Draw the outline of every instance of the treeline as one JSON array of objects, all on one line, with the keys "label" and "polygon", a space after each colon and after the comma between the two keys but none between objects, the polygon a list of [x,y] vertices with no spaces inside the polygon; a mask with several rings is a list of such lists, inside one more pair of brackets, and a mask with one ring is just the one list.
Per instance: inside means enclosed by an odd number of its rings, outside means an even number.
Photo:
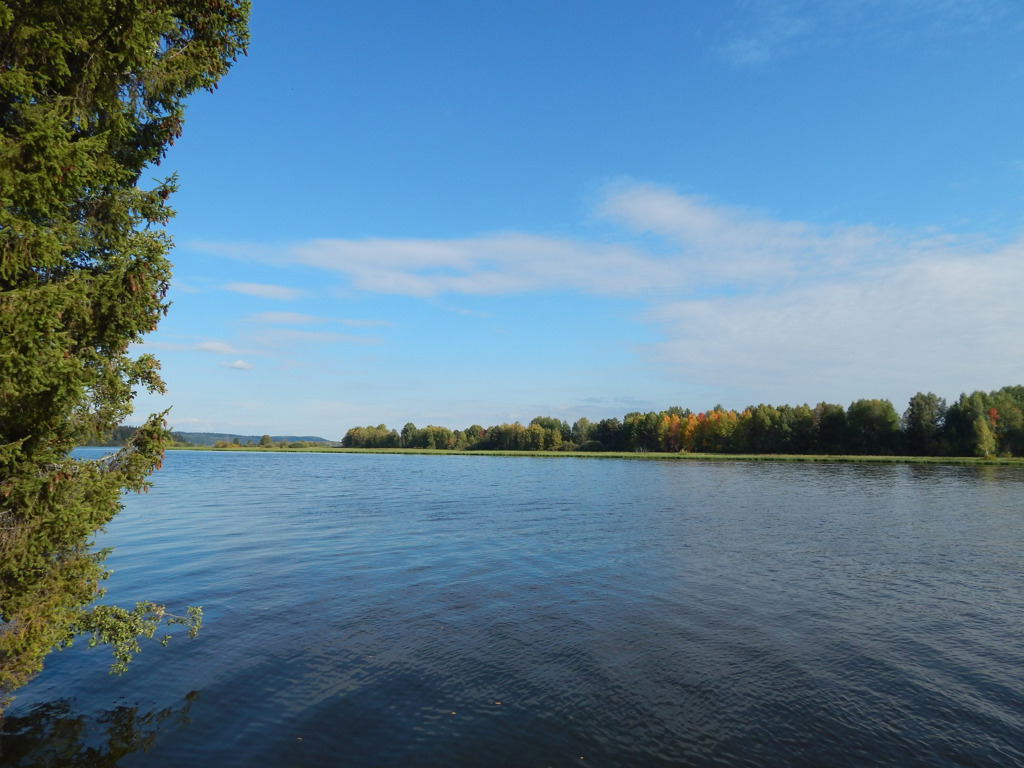
[{"label": "treeline", "polygon": [[231,441],[220,439],[213,442],[213,449],[227,449],[253,447],[273,449],[296,449],[311,448],[325,445],[326,441],[318,438],[308,439],[291,439],[287,437],[276,439],[268,435],[264,435],[257,440],[248,440],[243,444],[239,436],[233,437]]},{"label": "treeline", "polygon": [[[330,443],[323,438],[315,436],[275,436],[241,435],[229,433],[171,431],[171,438],[175,447],[202,447],[259,446],[266,447],[268,441],[279,447],[314,447]],[[91,446],[116,447],[123,446],[139,428],[134,426],[117,426],[108,434],[86,444]]]},{"label": "treeline", "polygon": [[[244,435],[232,433],[200,432],[191,432],[173,431],[172,435],[177,443],[186,443],[199,446],[214,446],[219,442],[230,444],[253,445],[259,444],[268,435]],[[278,435],[280,436],[269,436],[270,440],[275,443],[285,442],[289,443],[298,442],[305,442],[318,444],[327,442],[324,438],[315,436]]]},{"label": "treeline", "polygon": [[946,401],[932,393],[914,394],[901,417],[888,399],[860,399],[846,407],[822,402],[816,406],[756,405],[739,412],[718,407],[700,413],[677,407],[657,412],[632,413],[595,422],[582,418],[572,424],[552,417],[536,417],[527,426],[517,423],[485,427],[475,424],[461,431],[432,425],[420,428],[409,422],[399,432],[384,425],[351,428],[344,436],[341,446],[351,448],[395,448],[453,450],[684,452],[774,454],[966,456],[1024,456],[1024,386],[1010,386],[988,393],[977,391],[947,406]]},{"label": "treeline", "polygon": [[120,447],[125,445],[127,441],[139,428],[135,426],[117,426],[108,434],[92,440],[87,443],[90,446],[115,447]]}]

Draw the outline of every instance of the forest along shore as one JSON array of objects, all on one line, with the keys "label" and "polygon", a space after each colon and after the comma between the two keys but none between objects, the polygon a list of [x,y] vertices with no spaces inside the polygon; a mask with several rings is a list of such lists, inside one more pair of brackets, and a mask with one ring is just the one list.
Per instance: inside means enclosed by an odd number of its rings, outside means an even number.
[{"label": "forest along shore", "polygon": [[641,452],[762,455],[773,454],[837,456],[1024,457],[1024,386],[1010,386],[988,393],[963,394],[951,405],[931,392],[914,394],[901,418],[889,400],[861,398],[848,407],[822,402],[816,406],[754,405],[739,412],[717,406],[709,411],[695,412],[677,406],[659,412],[627,413],[623,419],[611,418],[592,423],[584,417],[572,424],[553,417],[537,417],[525,426],[517,422],[484,428],[475,424],[461,431],[433,425],[420,428],[409,422],[399,431],[383,425],[352,428],[343,436],[342,447],[353,448],[495,451]]}]

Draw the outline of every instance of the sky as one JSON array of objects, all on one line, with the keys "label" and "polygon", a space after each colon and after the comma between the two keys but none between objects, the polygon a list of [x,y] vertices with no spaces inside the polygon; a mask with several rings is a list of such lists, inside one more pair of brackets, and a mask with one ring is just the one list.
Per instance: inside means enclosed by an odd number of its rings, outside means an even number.
[{"label": "sky", "polygon": [[184,133],[153,176],[178,173],[170,313],[138,348],[161,359],[167,395],[138,394],[135,419],[171,406],[171,427],[185,431],[314,435],[337,440],[356,425],[485,426],[546,415],[574,422],[679,406],[695,410],[888,398],[900,413],[917,391],[947,398],[1024,382],[1024,4],[1011,0],[767,0],[400,2],[389,0],[254,0],[250,49],[214,91],[190,98]]}]

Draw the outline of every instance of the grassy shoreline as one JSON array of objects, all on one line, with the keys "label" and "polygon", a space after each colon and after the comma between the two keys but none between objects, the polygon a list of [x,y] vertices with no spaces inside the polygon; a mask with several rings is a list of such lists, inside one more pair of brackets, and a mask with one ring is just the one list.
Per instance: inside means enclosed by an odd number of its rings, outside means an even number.
[{"label": "grassy shoreline", "polygon": [[419,449],[376,449],[321,447],[291,448],[244,446],[217,448],[210,446],[170,446],[167,450],[185,450],[223,452],[257,452],[384,454],[399,454],[469,456],[490,456],[544,458],[625,459],[634,460],[782,462],[815,463],[919,464],[991,466],[995,465],[1024,466],[1024,457],[998,458],[963,457],[903,456],[791,454],[728,454],[694,453],[626,452],[514,451],[462,451]]}]

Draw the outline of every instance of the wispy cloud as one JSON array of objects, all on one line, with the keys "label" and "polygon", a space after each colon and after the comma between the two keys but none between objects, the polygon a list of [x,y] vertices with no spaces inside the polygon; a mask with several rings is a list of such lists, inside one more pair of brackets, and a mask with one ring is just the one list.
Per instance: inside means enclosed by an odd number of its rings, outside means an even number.
[{"label": "wispy cloud", "polygon": [[226,342],[216,341],[205,341],[193,345],[191,348],[197,351],[209,352],[214,354],[225,355],[235,355],[239,351]]},{"label": "wispy cloud", "polygon": [[[998,244],[979,237],[885,230],[868,225],[823,225],[791,221],[654,186],[634,185],[611,190],[597,212],[628,231],[617,244],[509,233],[456,240],[319,240],[282,249],[272,256],[279,266],[316,267],[361,291],[425,298],[447,295],[502,295],[567,290],[609,299],[630,298],[647,306],[635,319],[656,329],[663,339],[638,351],[674,378],[705,386],[774,392],[781,402],[797,398],[792,381],[803,382],[808,397],[855,388],[864,396],[862,380],[903,387],[982,387],[981,376],[993,386],[1022,379],[1024,368],[1012,351],[1019,345],[1015,332],[1024,322],[1024,241]],[[265,336],[261,343],[375,344],[379,339],[280,327]]]},{"label": "wispy cloud", "polygon": [[966,238],[954,239],[930,233],[885,232],[870,225],[846,225],[820,226],[797,221],[779,221],[754,211],[712,203],[701,197],[679,195],[667,189],[648,185],[638,185],[613,192],[602,204],[599,211],[637,233],[657,235],[674,244],[677,249],[670,260],[692,285],[768,286],[790,282],[861,273],[866,269],[918,254],[966,247],[971,242]]},{"label": "wispy cloud", "polygon": [[250,363],[240,359],[232,362],[221,363],[222,367],[238,370],[243,370],[247,371],[253,369],[253,365]]},{"label": "wispy cloud", "polygon": [[746,6],[747,13],[738,16],[746,21],[744,28],[722,46],[723,52],[732,63],[739,66],[756,66],[764,64],[787,50],[792,43],[812,31],[814,24],[808,15],[802,15],[798,3],[779,1],[771,3],[751,3]]},{"label": "wispy cloud", "polygon": [[996,25],[1021,27],[1021,5],[1010,0],[837,0],[824,3],[813,0],[743,0],[737,4],[733,25],[719,47],[726,58],[738,67],[761,66],[774,59],[783,58],[809,46],[832,45],[851,39],[870,40],[882,45],[899,46],[923,38],[941,38],[982,33],[994,29]]},{"label": "wispy cloud", "polygon": [[158,350],[181,351],[195,351],[219,355],[232,356],[240,354],[240,350],[226,342],[215,340],[208,340],[197,342],[173,342],[154,340],[146,340],[144,343],[147,348]]},{"label": "wispy cloud", "polygon": [[678,282],[680,278],[672,273],[671,265],[627,246],[595,244],[517,233],[508,233],[467,239],[439,241],[423,240],[318,240],[292,247],[278,255],[283,261],[322,269],[344,275],[355,289],[379,293],[426,297],[447,293],[494,295],[565,289],[611,295],[636,295],[668,282]]},{"label": "wispy cloud", "polygon": [[225,290],[266,299],[279,300],[294,300],[305,295],[305,292],[299,289],[278,285],[234,282],[224,286]]},{"label": "wispy cloud", "polygon": [[343,318],[338,320],[339,323],[351,327],[393,327],[395,323],[385,320],[360,319],[350,318]]},{"label": "wispy cloud", "polygon": [[269,311],[252,315],[247,319],[252,322],[277,325],[320,325],[330,323],[335,323],[349,327],[365,328],[370,327],[389,327],[394,326],[394,322],[383,320],[347,318],[332,318],[292,312]]},{"label": "wispy cloud", "polygon": [[[883,231],[870,225],[819,226],[797,221],[782,221],[746,209],[717,204],[698,196],[685,196],[657,186],[635,185],[611,191],[597,211],[637,235],[657,236],[664,244],[656,251],[630,243],[591,242],[518,233],[508,233],[454,240],[353,240],[323,239],[283,248],[271,258],[280,266],[299,265],[333,273],[359,291],[426,298],[442,295],[503,295],[566,290],[606,297],[639,297],[652,301],[705,295],[725,285],[732,292],[760,291],[816,281],[850,278],[908,260],[948,258],[958,254],[984,254],[992,245],[978,238],[944,236],[940,233]],[[316,320],[309,315],[272,312],[254,316],[262,321],[297,324]],[[340,321],[352,325],[379,324],[383,321]]]},{"label": "wispy cloud", "polygon": [[312,343],[320,345],[331,344],[346,344],[373,345],[382,342],[381,338],[338,333],[327,331],[315,331],[277,328],[279,329],[270,329],[260,334],[259,343],[264,345],[279,346],[290,346],[301,343]]},{"label": "wispy cloud", "polygon": [[275,324],[299,325],[318,324],[325,322],[325,319],[311,315],[291,312],[285,312],[269,311],[249,316],[249,320],[260,323]]}]

